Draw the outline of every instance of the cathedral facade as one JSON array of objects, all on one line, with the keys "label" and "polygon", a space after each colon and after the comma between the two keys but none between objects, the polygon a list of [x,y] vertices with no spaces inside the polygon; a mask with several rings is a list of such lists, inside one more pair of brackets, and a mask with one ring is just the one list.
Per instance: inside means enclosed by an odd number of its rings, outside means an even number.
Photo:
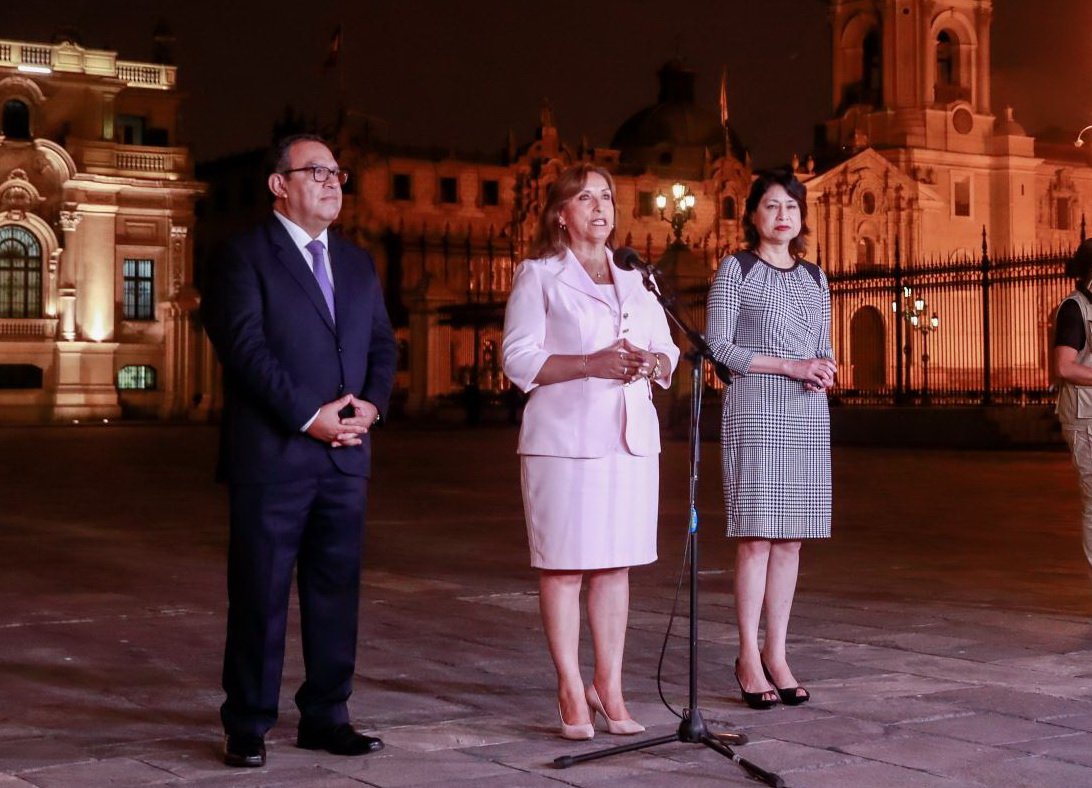
[{"label": "cathedral facade", "polygon": [[[1085,208],[1092,203],[1092,160],[1069,142],[1063,146],[1039,141],[1025,133],[1010,106],[995,114],[991,102],[990,35],[993,0],[831,0],[833,105],[831,117],[819,128],[815,173],[806,178],[813,248],[834,281],[836,344],[841,385],[851,388],[893,388],[902,372],[920,388],[922,368],[931,363],[934,387],[1034,389],[1044,393],[1049,384],[1050,325],[1055,307],[1070,286],[1061,275],[1061,261],[1083,237]],[[931,360],[927,348],[910,350],[911,340],[926,344],[930,339],[902,320],[918,297],[929,302],[921,320],[938,319]],[[1003,262],[997,282],[981,274],[982,259]],[[906,304],[902,302],[903,287],[912,287]],[[891,279],[897,265],[899,281]]]},{"label": "cathedral facade", "polygon": [[193,180],[189,152],[177,142],[178,95],[174,66],[121,60],[115,52],[85,48],[71,41],[52,44],[0,40],[0,367],[0,421],[102,421],[124,416],[143,418],[184,418],[201,408],[200,354],[203,342],[190,317],[198,299],[193,284],[194,201],[203,188]]}]

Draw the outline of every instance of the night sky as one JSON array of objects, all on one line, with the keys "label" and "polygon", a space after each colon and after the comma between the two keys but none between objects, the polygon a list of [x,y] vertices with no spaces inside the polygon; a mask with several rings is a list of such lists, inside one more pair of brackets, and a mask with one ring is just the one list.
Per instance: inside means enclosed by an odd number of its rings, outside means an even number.
[{"label": "night sky", "polygon": [[[810,148],[813,125],[830,114],[830,37],[824,0],[621,0],[529,2],[522,0],[314,0],[298,3],[243,0],[39,0],[33,3],[4,3],[0,11],[0,38],[48,42],[65,24],[79,31],[86,47],[117,50],[123,59],[148,60],[152,52],[151,33],[158,18],[166,19],[175,36],[175,58],[185,94],[183,138],[200,160],[268,144],[272,122],[289,105],[324,122],[333,116],[341,86],[351,112],[368,116],[381,136],[397,142],[491,152],[501,148],[511,127],[521,143],[532,137],[543,96],[550,99],[563,140],[576,144],[583,133],[592,145],[608,146],[614,131],[631,114],[655,101],[659,66],[678,52],[698,72],[698,101],[716,111],[721,68],[727,66],[730,118],[758,165],[774,165]],[[993,106],[997,115],[1011,103],[1019,120],[1031,134],[1053,126],[1068,136],[1092,121],[1092,48],[1086,32],[1092,28],[1092,3],[1087,0],[995,0],[993,30]],[[321,68],[334,30],[340,22],[344,29],[340,74]]]}]

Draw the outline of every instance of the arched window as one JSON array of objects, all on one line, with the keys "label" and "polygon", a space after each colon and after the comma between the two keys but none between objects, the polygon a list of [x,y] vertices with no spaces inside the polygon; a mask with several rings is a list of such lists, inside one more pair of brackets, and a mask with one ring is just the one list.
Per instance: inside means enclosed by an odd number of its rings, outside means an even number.
[{"label": "arched window", "polygon": [[870,268],[875,265],[875,244],[872,238],[867,237],[863,237],[858,240],[857,249],[857,269]]},{"label": "arched window", "polygon": [[882,62],[882,50],[880,37],[877,30],[874,26],[866,35],[862,42],[862,102],[877,107],[883,106],[882,87],[883,83]]},{"label": "arched window", "polygon": [[941,86],[959,86],[958,59],[958,41],[951,32],[944,30],[937,35],[936,56],[936,85]]},{"label": "arched window", "polygon": [[0,318],[39,318],[42,314],[42,258],[41,245],[35,236],[19,225],[0,225]]},{"label": "arched window", "polygon": [[156,371],[154,367],[147,365],[129,365],[121,368],[118,373],[117,387],[121,390],[156,390]]},{"label": "arched window", "polygon": [[2,125],[3,133],[6,138],[17,140],[31,140],[29,108],[26,103],[18,99],[9,99],[4,103],[2,113]]},{"label": "arched window", "polygon": [[737,219],[737,206],[735,198],[731,196],[725,196],[722,200],[721,218],[727,220],[733,220]]}]

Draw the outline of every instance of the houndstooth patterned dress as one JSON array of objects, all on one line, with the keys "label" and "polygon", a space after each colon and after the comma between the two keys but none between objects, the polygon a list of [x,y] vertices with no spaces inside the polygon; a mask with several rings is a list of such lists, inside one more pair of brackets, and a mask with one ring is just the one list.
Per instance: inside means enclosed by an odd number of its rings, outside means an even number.
[{"label": "houndstooth patterned dress", "polygon": [[733,383],[724,390],[721,437],[728,536],[791,540],[830,537],[831,481],[828,402],[825,394],[808,392],[800,381],[776,374],[752,374],[748,371],[754,355],[796,359],[833,356],[830,341],[830,299],[825,275],[813,264],[801,261],[791,269],[779,269],[746,252],[722,260],[707,300],[707,340],[714,357],[733,372]]}]

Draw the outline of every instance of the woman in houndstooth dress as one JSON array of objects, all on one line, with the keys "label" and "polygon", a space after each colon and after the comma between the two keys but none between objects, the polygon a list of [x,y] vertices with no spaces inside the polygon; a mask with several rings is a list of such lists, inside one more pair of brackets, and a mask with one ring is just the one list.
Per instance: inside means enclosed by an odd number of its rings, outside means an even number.
[{"label": "woman in houndstooth dress", "polygon": [[[744,227],[749,249],[723,259],[708,297],[707,339],[715,358],[733,372],[733,383],[725,390],[722,423],[723,467],[728,536],[738,538],[735,571],[735,601],[740,644],[735,674],[745,701],[754,708],[769,708],[779,702],[794,706],[809,700],[808,691],[798,685],[785,658],[788,621],[796,584],[801,540],[830,536],[831,490],[828,407],[826,393],[835,381],[835,369],[830,342],[830,300],[825,276],[814,264],[803,261],[807,191],[788,169],[759,173],[746,203]],[[760,649],[758,635],[763,608],[766,616],[766,636]]]}]

